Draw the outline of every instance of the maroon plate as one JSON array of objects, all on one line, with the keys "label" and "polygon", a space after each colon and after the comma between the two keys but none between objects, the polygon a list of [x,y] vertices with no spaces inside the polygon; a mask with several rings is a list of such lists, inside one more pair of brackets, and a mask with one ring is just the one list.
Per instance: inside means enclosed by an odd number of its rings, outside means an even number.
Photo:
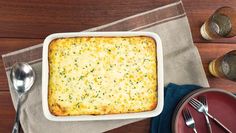
[{"label": "maroon plate", "polygon": [[[191,93],[184,98],[179,104],[176,108],[175,112],[173,116],[172,125],[172,131],[175,133],[190,133],[194,131],[192,129],[187,127],[185,123],[183,118],[182,113],[183,108],[188,108],[192,115],[195,121],[197,131],[200,133],[208,133],[208,130],[205,118],[203,114],[198,112],[189,104],[188,103],[190,99],[194,97],[197,98],[201,95],[201,96],[205,96],[207,99],[208,104],[209,108],[209,113],[216,118],[234,133],[236,133],[236,97],[232,94],[226,91],[219,89],[208,88],[204,88],[204,89],[197,90]],[[212,132],[215,133],[224,133],[224,130],[220,127],[212,120],[209,117],[212,128]]]}]

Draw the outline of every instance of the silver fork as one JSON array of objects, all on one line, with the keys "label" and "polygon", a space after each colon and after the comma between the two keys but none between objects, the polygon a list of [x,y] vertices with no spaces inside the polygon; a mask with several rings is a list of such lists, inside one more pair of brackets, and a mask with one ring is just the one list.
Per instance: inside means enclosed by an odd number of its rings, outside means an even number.
[{"label": "silver fork", "polygon": [[[208,106],[207,101],[205,96],[199,96],[199,100],[204,106],[207,113],[208,111]],[[206,121],[208,127],[209,133],[212,133],[212,130],[208,116],[205,114],[204,114]]]},{"label": "silver fork", "polygon": [[194,133],[197,133],[195,126],[195,123],[193,118],[188,109],[184,108],[186,109],[183,109],[183,113],[182,111],[184,119],[186,124],[188,127],[193,129]]},{"label": "silver fork", "polygon": [[208,111],[206,111],[206,109],[204,105],[200,102],[194,98],[192,98],[189,102],[191,106],[192,106],[199,112],[203,113],[212,119],[219,125],[229,133],[232,133],[228,128],[224,126],[221,122],[208,113]]}]

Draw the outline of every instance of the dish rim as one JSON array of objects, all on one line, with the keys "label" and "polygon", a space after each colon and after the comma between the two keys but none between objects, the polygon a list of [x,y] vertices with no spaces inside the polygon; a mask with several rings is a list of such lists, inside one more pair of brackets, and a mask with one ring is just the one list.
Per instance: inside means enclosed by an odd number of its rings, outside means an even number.
[{"label": "dish rim", "polygon": [[203,88],[197,89],[193,91],[188,94],[181,100],[180,100],[175,109],[172,117],[171,128],[172,132],[175,133],[179,133],[177,132],[178,128],[177,124],[177,120],[176,118],[181,114],[180,110],[184,110],[183,109],[187,103],[188,103],[190,99],[199,95],[210,92],[215,92],[227,95],[230,97],[235,99],[236,101],[236,96],[231,93],[231,92],[218,88],[205,87]]},{"label": "dish rim", "polygon": [[[120,32],[75,32],[59,33],[55,33],[50,35],[46,37],[43,44],[42,61],[42,104],[44,116],[49,120],[54,121],[81,121],[102,120],[110,120],[125,119],[144,118],[153,117],[159,115],[162,111],[164,104],[164,85],[163,64],[163,54],[162,43],[160,38],[156,33],[150,32],[137,31],[133,32],[133,31],[124,32],[118,31]],[[150,111],[133,113],[116,114],[98,115],[89,115],[67,116],[56,116],[52,114],[49,110],[48,101],[48,80],[49,76],[48,57],[48,47],[51,41],[55,39],[61,38],[78,37],[86,37],[92,36],[90,37],[96,37],[100,36],[105,37],[116,37],[123,36],[121,37],[138,36],[145,36],[150,37],[154,39],[156,43],[157,63],[157,96],[157,105],[155,109]]]}]

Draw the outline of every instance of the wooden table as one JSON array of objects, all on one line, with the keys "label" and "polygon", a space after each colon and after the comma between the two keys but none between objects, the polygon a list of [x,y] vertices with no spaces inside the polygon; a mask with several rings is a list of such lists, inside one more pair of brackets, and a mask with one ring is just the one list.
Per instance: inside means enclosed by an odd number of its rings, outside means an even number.
[{"label": "wooden table", "polygon": [[[66,0],[62,0],[58,2],[51,0],[50,2],[38,0],[34,2],[30,2],[26,0],[22,0],[21,2],[13,0],[9,0],[7,1],[0,1],[0,55],[13,51],[37,44],[42,42],[45,36],[52,33],[58,32],[79,31],[111,22],[122,18],[128,16],[145,11],[173,2],[174,0],[117,0],[113,1],[109,0],[74,0],[70,1]],[[229,39],[225,39],[210,41],[206,41],[201,38],[199,31],[200,27],[204,21],[212,14],[214,10],[222,6],[227,6],[236,7],[236,0],[227,0],[229,1],[221,0],[183,0],[183,2],[189,21],[194,42],[200,53],[205,70],[211,86],[225,89],[232,92],[236,92],[236,83],[231,81],[215,78],[210,75],[207,68],[209,61],[233,49],[236,49],[236,37]],[[2,133],[11,132],[15,113],[10,96],[7,80],[2,61],[0,58],[0,132]],[[149,132],[150,118],[142,121],[130,124],[108,132],[112,133],[127,132],[144,133]]]}]

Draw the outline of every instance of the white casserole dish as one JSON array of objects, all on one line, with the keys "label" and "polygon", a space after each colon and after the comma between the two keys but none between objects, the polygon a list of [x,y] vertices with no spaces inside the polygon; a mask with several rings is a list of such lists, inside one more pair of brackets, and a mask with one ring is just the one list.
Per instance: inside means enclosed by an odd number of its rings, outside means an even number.
[{"label": "white casserole dish", "polygon": [[[159,115],[162,111],[164,104],[164,90],[163,63],[163,58],[162,45],[160,37],[156,34],[151,32],[73,32],[69,33],[58,33],[52,34],[46,37],[44,41],[43,47],[42,68],[42,100],[43,112],[45,116],[48,120],[57,121],[83,121],[100,120],[104,120],[125,119],[144,118],[153,117]],[[157,64],[157,79],[158,79],[157,83],[158,89],[157,87],[158,99],[157,106],[154,110],[145,112],[133,113],[118,114],[100,115],[91,115],[69,116],[56,116],[50,113],[48,103],[48,81],[49,77],[48,56],[48,48],[51,41],[58,38],[77,37],[82,37],[84,36],[88,37],[89,36],[124,36],[122,37],[129,36],[145,36],[152,37],[156,42]]]}]

